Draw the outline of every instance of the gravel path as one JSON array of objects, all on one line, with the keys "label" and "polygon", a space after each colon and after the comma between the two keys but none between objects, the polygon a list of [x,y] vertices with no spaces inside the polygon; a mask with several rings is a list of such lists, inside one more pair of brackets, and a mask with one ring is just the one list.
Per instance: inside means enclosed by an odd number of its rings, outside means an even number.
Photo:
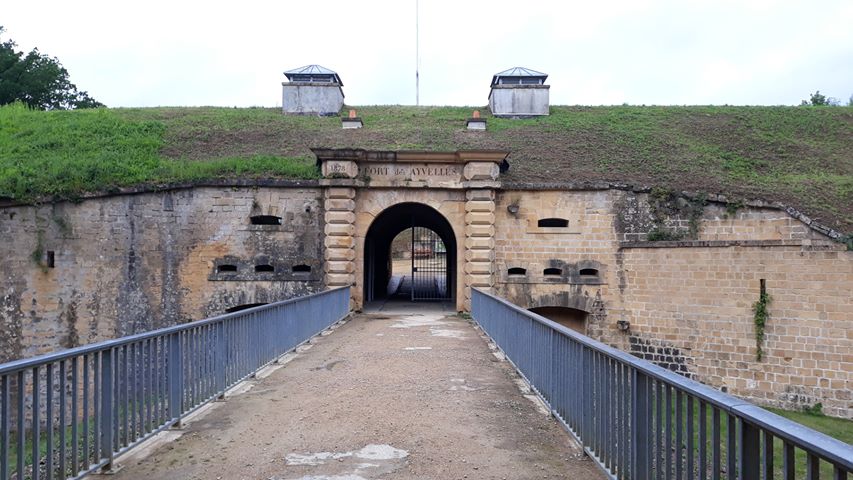
[{"label": "gravel path", "polygon": [[381,479],[595,479],[604,478],[557,423],[519,389],[518,378],[509,365],[492,354],[486,341],[468,320],[435,311],[423,310],[407,314],[381,312],[359,315],[330,334],[316,338],[309,349],[297,354],[283,367],[256,381],[247,392],[231,396],[189,423],[179,438],[131,454],[134,458],[118,459],[125,467],[115,476],[116,480],[174,478],[201,479],[350,480]]}]

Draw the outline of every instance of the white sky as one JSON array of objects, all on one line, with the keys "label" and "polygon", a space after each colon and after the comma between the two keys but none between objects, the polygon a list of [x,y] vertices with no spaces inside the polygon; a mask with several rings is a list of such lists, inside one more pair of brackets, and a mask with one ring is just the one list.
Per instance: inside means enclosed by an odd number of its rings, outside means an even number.
[{"label": "white sky", "polygon": [[[549,73],[551,104],[797,104],[815,90],[846,103],[853,92],[853,0],[826,1],[714,0],[510,1],[420,0],[420,39],[421,105],[486,105],[492,74],[516,65]],[[202,2],[148,0],[143,2],[76,0],[50,1],[2,0],[0,23],[8,30],[2,39],[14,39],[25,52],[34,47],[61,60],[77,86],[108,106],[201,105],[248,106],[280,106],[282,71],[314,63],[333,69],[342,77],[347,104],[415,104],[415,0],[338,0]]]}]

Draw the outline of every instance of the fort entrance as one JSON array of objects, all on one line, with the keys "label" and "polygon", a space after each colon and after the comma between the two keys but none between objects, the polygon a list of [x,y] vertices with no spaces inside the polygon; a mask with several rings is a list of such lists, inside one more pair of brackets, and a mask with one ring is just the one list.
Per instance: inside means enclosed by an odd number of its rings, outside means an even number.
[{"label": "fort entrance", "polygon": [[[389,152],[352,149],[314,149],[323,177],[325,217],[325,283],[328,287],[352,285],[353,308],[358,309],[369,303],[395,296],[415,301],[449,301],[458,312],[470,310],[470,287],[491,288],[494,283],[495,192],[501,168],[506,166],[506,151],[406,152]],[[397,239],[397,259],[393,254],[395,240],[402,232],[403,238]],[[408,248],[401,248],[408,241]]]},{"label": "fort entrance", "polygon": [[402,299],[414,301],[451,301],[455,298],[456,270],[457,259],[455,234],[449,222],[438,211],[424,204],[408,202],[395,205],[383,211],[371,224],[364,240],[364,304],[385,299]]}]

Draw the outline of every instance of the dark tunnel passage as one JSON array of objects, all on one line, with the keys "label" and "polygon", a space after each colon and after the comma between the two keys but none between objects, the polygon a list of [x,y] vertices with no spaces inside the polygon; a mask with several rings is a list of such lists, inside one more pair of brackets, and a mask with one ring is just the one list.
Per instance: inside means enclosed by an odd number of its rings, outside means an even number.
[{"label": "dark tunnel passage", "polygon": [[[423,300],[448,301],[453,300],[456,286],[456,240],[451,226],[444,216],[429,206],[417,203],[402,203],[388,208],[375,218],[366,235],[364,247],[364,303],[391,298],[407,298],[414,301]],[[410,229],[411,234],[403,233]]]}]

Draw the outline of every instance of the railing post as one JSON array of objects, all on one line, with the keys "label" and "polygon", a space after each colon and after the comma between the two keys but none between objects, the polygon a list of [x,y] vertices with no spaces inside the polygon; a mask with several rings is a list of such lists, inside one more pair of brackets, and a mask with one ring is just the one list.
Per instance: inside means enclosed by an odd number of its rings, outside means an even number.
[{"label": "railing post", "polygon": [[[760,462],[760,432],[759,428],[742,419],[740,421],[741,427],[740,431],[739,448],[740,470],[741,478],[748,479],[755,478],[759,478]],[[733,428],[730,424],[729,429]]]},{"label": "railing post", "polygon": [[225,323],[222,322],[217,323],[215,328],[216,336],[216,345],[214,354],[216,373],[216,385],[220,392],[217,399],[224,399],[227,386],[226,370],[227,358],[227,347],[225,335]]},{"label": "railing post", "polygon": [[101,450],[100,457],[107,460],[101,471],[111,471],[113,466],[114,432],[114,421],[113,416],[114,398],[113,377],[115,349],[111,348],[101,352],[101,385],[100,434],[101,438],[100,445]]},{"label": "railing post", "polygon": [[555,375],[556,353],[554,338],[554,330],[549,328],[549,350],[548,357],[549,355],[548,372],[548,399],[552,413],[553,412],[557,411],[555,397]]},{"label": "railing post", "polygon": [[180,332],[176,332],[169,335],[169,354],[168,377],[169,401],[169,412],[170,418],[173,422],[173,427],[178,428],[181,426],[183,381],[183,368],[182,361],[183,359]]},{"label": "railing post", "polygon": [[632,369],[631,410],[631,478],[638,480],[647,480],[650,475],[646,444],[649,439],[648,431],[649,427],[648,410],[649,406],[648,387],[648,377],[635,369]]}]

